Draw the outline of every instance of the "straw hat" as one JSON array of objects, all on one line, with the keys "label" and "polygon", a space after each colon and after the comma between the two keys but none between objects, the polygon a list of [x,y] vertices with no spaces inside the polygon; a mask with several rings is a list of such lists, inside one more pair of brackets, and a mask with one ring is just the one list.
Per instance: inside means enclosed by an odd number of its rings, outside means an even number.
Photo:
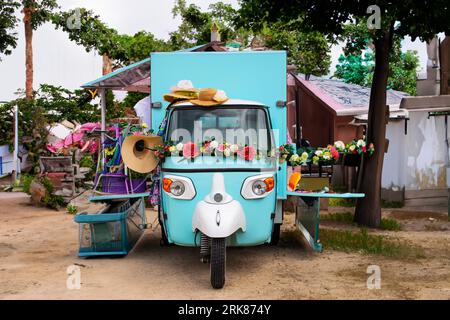
[{"label": "straw hat", "polygon": [[141,173],[148,173],[157,167],[159,161],[156,157],[151,149],[158,145],[162,145],[162,138],[159,136],[130,135],[123,141],[121,153],[124,162],[131,170]]},{"label": "straw hat", "polygon": [[177,86],[172,87],[171,89],[171,93],[169,94],[164,95],[164,100],[170,103],[171,103],[177,100],[189,100],[198,98],[198,94],[199,90],[195,88],[194,89],[193,83],[189,80],[182,80],[178,82]]},{"label": "straw hat", "polygon": [[199,93],[198,99],[190,100],[191,103],[195,105],[202,106],[206,106],[204,107],[218,105],[222,104],[228,100],[228,96],[227,98],[225,91],[219,90],[212,88],[207,88],[205,89],[201,89]]}]

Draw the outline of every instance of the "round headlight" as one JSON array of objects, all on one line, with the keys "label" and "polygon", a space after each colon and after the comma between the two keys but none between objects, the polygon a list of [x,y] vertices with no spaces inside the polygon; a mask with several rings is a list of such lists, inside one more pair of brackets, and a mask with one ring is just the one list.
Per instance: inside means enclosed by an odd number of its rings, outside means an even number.
[{"label": "round headlight", "polygon": [[253,193],[259,196],[263,195],[266,191],[267,186],[266,185],[264,182],[265,181],[258,180],[253,183],[252,188]]},{"label": "round headlight", "polygon": [[178,181],[174,181],[170,186],[170,192],[175,196],[182,196],[185,191],[185,186],[182,182]]}]

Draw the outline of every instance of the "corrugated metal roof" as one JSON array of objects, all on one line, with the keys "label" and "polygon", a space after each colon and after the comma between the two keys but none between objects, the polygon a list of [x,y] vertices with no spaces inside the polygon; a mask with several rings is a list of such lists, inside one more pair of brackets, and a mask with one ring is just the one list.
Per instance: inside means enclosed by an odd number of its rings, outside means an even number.
[{"label": "corrugated metal roof", "polygon": [[[342,80],[311,76],[309,80],[305,80],[301,74],[295,77],[331,108],[335,110],[338,115],[353,115],[365,113],[367,112],[369,105],[371,88],[365,87],[359,85],[346,83]],[[387,90],[387,105],[398,107],[404,97],[409,97],[409,94],[400,91],[392,90]]]}]

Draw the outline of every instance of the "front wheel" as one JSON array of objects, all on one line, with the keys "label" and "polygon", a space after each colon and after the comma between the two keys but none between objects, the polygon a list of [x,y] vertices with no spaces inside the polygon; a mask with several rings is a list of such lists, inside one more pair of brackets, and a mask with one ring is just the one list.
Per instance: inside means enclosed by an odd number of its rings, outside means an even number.
[{"label": "front wheel", "polygon": [[226,238],[213,238],[211,240],[210,275],[211,280],[211,284],[214,289],[222,289],[225,283],[226,263]]}]

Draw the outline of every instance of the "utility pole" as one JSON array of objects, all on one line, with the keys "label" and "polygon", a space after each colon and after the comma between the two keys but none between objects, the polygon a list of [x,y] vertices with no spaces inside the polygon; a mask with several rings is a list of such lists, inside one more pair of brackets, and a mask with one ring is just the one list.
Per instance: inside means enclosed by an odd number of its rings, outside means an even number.
[{"label": "utility pole", "polygon": [[14,115],[14,143],[13,164],[14,168],[13,175],[13,183],[14,185],[19,177],[19,176],[21,168],[20,167],[20,163],[18,159],[19,138],[18,119],[18,107],[16,104],[13,109]]}]

